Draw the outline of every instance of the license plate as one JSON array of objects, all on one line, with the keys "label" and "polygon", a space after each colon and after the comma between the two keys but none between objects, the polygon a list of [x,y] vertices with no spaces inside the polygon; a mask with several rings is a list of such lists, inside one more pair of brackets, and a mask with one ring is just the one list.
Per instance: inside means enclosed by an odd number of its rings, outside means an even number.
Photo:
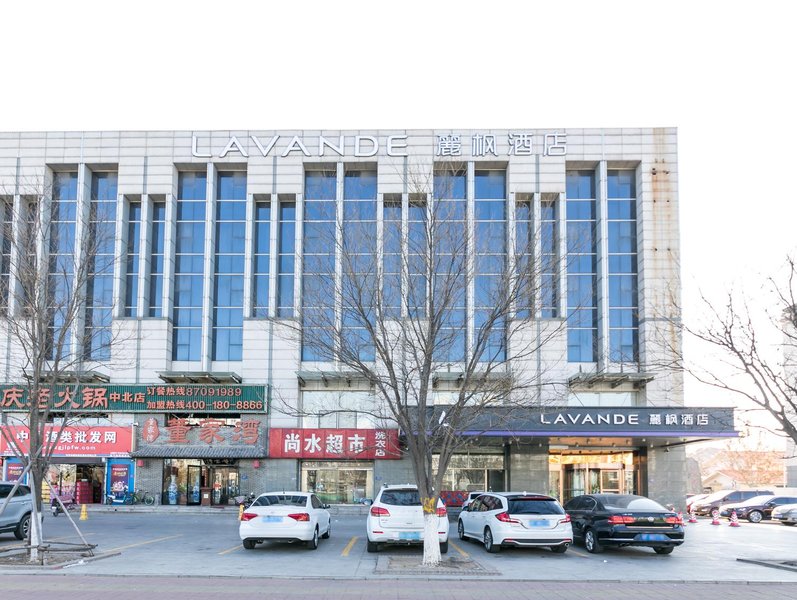
[{"label": "license plate", "polygon": [[268,523],[275,523],[282,522],[282,517],[278,516],[264,516],[263,518],[262,516],[262,521]]},{"label": "license plate", "polygon": [[400,532],[399,535],[399,539],[404,540],[420,540],[421,536],[420,532]]},{"label": "license plate", "polygon": [[546,520],[531,520],[529,521],[528,522],[528,526],[531,527],[547,527],[550,523]]},{"label": "license plate", "polygon": [[668,535],[660,534],[638,534],[635,539],[638,541],[669,541]]}]

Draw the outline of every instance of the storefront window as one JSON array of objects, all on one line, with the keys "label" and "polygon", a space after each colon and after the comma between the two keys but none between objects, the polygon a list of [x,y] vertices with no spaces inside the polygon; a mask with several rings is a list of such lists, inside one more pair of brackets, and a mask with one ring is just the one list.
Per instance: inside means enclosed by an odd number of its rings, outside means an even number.
[{"label": "storefront window", "polygon": [[211,463],[207,460],[193,459],[165,459],[164,464],[163,480],[161,494],[163,504],[200,504],[202,489],[208,490],[211,505],[225,505],[235,503],[234,497],[240,495],[239,472],[237,461]]},{"label": "storefront window", "polygon": [[[451,458],[443,480],[442,491],[504,491],[504,459],[502,455],[469,455],[456,455]],[[438,456],[433,456],[433,468],[437,470],[439,462]]]},{"label": "storefront window", "polygon": [[302,467],[302,491],[314,492],[324,503],[335,504],[346,504],[365,503],[367,499],[373,499],[373,462],[340,462],[303,462]]}]

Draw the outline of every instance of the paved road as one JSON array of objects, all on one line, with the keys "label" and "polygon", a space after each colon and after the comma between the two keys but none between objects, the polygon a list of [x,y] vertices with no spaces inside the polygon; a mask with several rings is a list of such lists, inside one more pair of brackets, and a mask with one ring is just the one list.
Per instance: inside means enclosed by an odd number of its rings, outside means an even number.
[{"label": "paved road", "polygon": [[[324,589],[323,597],[413,598],[429,594],[429,579],[437,596],[463,598],[508,593],[510,598],[525,598],[545,593],[547,598],[618,598],[618,587],[637,598],[662,597],[688,593],[690,597],[734,599],[797,598],[797,573],[737,561],[737,558],[768,559],[797,559],[797,529],[769,523],[712,527],[707,519],[688,527],[686,543],[669,556],[660,556],[645,548],[626,548],[592,556],[579,545],[559,556],[546,549],[507,549],[496,555],[488,555],[480,544],[452,539],[448,556],[475,561],[482,569],[437,577],[418,571],[398,571],[385,568],[392,558],[421,558],[415,548],[388,548],[377,554],[366,553],[363,516],[335,516],[331,540],[321,540],[319,550],[311,551],[300,545],[265,544],[248,551],[243,549],[237,534],[237,511],[212,511],[205,513],[90,513],[88,521],[79,523],[89,541],[98,544],[98,551],[119,555],[57,571],[37,572],[36,589],[65,592],[86,600],[90,600],[97,589],[112,593],[115,599],[122,600],[130,590],[153,597],[166,597],[179,588],[181,597],[200,598],[234,585],[236,598],[259,597],[309,597]],[[4,592],[24,589],[25,579],[20,570],[1,569],[0,599],[22,597]],[[75,541],[76,537],[65,517],[46,518],[47,539]],[[17,544],[11,535],[0,535],[0,549]],[[262,589],[268,590],[268,595],[258,595]]]},{"label": "paved road", "polygon": [[639,600],[655,600],[685,598],[697,598],[731,600],[793,600],[797,595],[797,584],[691,583],[683,584],[667,583],[549,582],[402,580],[334,580],[194,578],[162,577],[135,578],[92,576],[65,576],[43,575],[34,579],[23,575],[3,575],[0,584],[3,598],[11,599],[37,597],[57,598],[61,600],[138,600],[145,598],[153,600],[183,598],[194,600],[217,600],[222,597],[238,600],[289,599],[360,600],[396,600],[430,599],[483,600],[487,598],[510,598],[514,600],[617,600],[624,597]]}]

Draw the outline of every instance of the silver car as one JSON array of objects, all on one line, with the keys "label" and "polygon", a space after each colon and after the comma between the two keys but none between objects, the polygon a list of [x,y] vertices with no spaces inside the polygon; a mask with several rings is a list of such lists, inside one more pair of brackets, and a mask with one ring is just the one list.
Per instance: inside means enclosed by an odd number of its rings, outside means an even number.
[{"label": "silver car", "polygon": [[[32,501],[33,497],[29,488],[24,485],[19,485],[13,497],[9,500],[5,510],[0,516],[0,533],[9,532],[13,532],[16,538],[20,540],[26,539],[28,535],[30,526],[30,519],[32,511]],[[5,503],[16,482],[8,482],[4,481],[0,483],[0,508]]]},{"label": "silver car", "polygon": [[797,504],[784,504],[773,509],[771,517],[773,521],[780,521],[783,525],[794,526],[797,522]]}]

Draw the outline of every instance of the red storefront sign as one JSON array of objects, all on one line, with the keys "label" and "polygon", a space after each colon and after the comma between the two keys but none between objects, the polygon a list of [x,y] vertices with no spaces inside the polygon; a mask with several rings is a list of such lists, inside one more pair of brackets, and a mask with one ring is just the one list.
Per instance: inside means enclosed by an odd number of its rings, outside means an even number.
[{"label": "red storefront sign", "polygon": [[394,429],[294,429],[276,428],[270,430],[269,441],[269,457],[275,458],[330,459],[399,459],[401,455],[398,442],[398,431]]},{"label": "red storefront sign", "polygon": [[[96,426],[81,426],[65,427],[58,436],[59,426],[48,425],[45,433],[48,437],[48,444],[55,442],[54,456],[128,456],[132,446],[132,436],[130,427]],[[24,453],[28,453],[30,436],[28,426],[4,426],[6,435],[0,436],[0,454],[7,456],[15,455],[14,448],[9,444],[8,437]]]}]

